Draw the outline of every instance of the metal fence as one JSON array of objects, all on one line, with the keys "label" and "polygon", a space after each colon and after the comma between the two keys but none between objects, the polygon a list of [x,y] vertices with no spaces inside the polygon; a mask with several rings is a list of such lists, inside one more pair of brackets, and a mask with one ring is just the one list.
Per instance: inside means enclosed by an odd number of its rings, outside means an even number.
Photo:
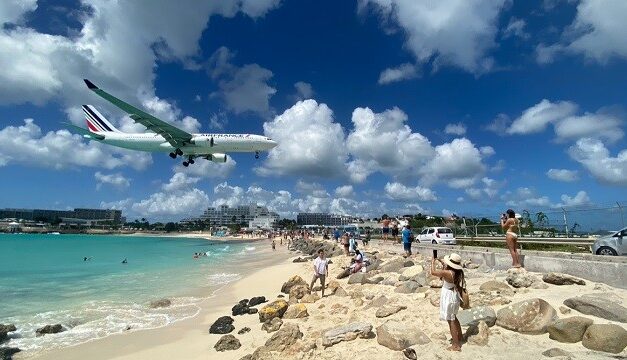
[{"label": "metal fence", "polygon": [[[553,208],[537,208],[515,209],[520,216],[520,229],[521,235],[529,237],[588,237],[592,235],[601,235],[626,227],[625,218],[627,209],[627,201],[621,201],[611,204],[590,205]],[[463,236],[502,236],[503,232],[499,224],[500,219],[499,215],[466,215],[462,223],[454,225],[456,234]],[[486,219],[496,224],[490,224],[480,219]]]}]

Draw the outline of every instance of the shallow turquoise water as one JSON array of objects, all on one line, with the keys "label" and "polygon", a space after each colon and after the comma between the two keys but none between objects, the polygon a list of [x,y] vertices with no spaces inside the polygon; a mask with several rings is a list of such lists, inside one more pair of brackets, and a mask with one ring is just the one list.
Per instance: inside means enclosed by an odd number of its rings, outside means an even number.
[{"label": "shallow turquoise water", "polygon": [[[227,244],[198,239],[147,237],[70,235],[0,234],[0,323],[15,323],[19,330],[9,344],[24,349],[36,350],[73,344],[123,331],[130,326],[132,330],[158,327],[197,314],[199,297],[193,294],[206,293],[208,289],[217,289],[220,285],[239,278],[233,264],[249,255],[255,248],[245,244]],[[33,330],[44,325],[62,323],[69,331],[60,334],[35,338]],[[173,307],[152,310],[146,303],[165,297],[174,299]],[[197,259],[191,257],[196,252],[207,252],[208,256]],[[121,263],[124,258],[128,259],[128,264]],[[84,257],[91,257],[90,261],[84,261]]]}]

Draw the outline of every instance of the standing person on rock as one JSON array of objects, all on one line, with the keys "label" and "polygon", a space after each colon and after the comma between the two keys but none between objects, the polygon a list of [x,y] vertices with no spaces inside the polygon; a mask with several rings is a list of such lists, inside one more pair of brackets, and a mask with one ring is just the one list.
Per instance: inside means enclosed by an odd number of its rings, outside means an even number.
[{"label": "standing person on rock", "polygon": [[316,280],[320,279],[321,287],[321,298],[325,297],[324,296],[325,286],[325,282],[326,276],[328,272],[328,259],[325,258],[324,250],[320,249],[318,252],[318,257],[313,261],[313,265],[314,273],[310,286],[310,291],[313,292],[313,288]]},{"label": "standing person on rock", "polygon": [[[431,275],[439,277],[443,280],[443,285],[441,289],[440,306],[440,319],[448,322],[449,328],[452,338],[452,346],[447,349],[451,351],[461,351],[462,332],[460,323],[456,316],[460,306],[462,295],[466,288],[464,274],[461,263],[461,256],[455,253],[445,256],[443,260],[439,259],[434,256],[431,263]],[[439,261],[443,266],[442,270],[436,269],[436,261]]]},{"label": "standing person on rock", "polygon": [[394,219],[391,223],[391,232],[394,243],[398,243],[399,229],[398,222],[395,220]]},{"label": "standing person on rock", "polygon": [[342,243],[344,250],[344,252],[346,256],[350,256],[349,249],[349,236],[347,231],[342,237]]},{"label": "standing person on rock", "polygon": [[390,224],[391,220],[386,216],[384,217],[383,218],[381,224],[382,224],[382,228],[383,240],[386,241],[387,241],[390,230]]},{"label": "standing person on rock", "polygon": [[523,266],[520,264],[519,257],[517,251],[517,244],[519,228],[519,220],[515,216],[515,211],[511,209],[508,209],[505,214],[502,214],[501,219],[501,226],[506,233],[506,243],[511,255],[512,259],[512,268],[520,268]]},{"label": "standing person on rock", "polygon": [[402,232],[402,240],[405,253],[405,257],[411,256],[412,254],[411,247],[413,239],[413,234],[412,234],[410,224],[406,225]]}]

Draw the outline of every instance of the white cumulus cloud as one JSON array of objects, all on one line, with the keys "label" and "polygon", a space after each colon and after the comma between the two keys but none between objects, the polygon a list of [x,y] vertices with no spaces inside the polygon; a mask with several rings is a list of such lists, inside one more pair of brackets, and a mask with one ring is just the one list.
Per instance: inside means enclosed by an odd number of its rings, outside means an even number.
[{"label": "white cumulus cloud", "polygon": [[565,118],[574,114],[577,110],[577,105],[571,102],[565,101],[554,103],[544,98],[541,102],[525,110],[519,118],[515,119],[507,131],[508,134],[527,134],[540,132],[544,130],[548,124]]},{"label": "white cumulus cloud", "polygon": [[98,171],[94,175],[97,182],[96,188],[100,190],[103,184],[107,184],[120,189],[128,188],[130,185],[130,180],[123,176],[121,173],[105,174]]},{"label": "white cumulus cloud", "polygon": [[393,68],[388,68],[382,71],[377,82],[382,85],[405,80],[413,79],[418,77],[418,72],[415,65],[409,63],[405,63]]},{"label": "white cumulus cloud", "polygon": [[409,201],[436,201],[437,197],[435,193],[431,189],[419,186],[413,187],[409,187],[397,182],[391,183],[388,182],[385,186],[384,190],[387,197],[394,200]]},{"label": "white cumulus cloud", "polygon": [[576,170],[558,169],[552,169],[554,168],[547,170],[547,176],[551,179],[558,181],[567,182],[572,182],[578,180],[578,173]]},{"label": "white cumulus cloud", "polygon": [[456,124],[447,124],[444,130],[445,133],[448,134],[452,135],[461,136],[465,135],[467,130],[466,126],[462,123],[458,123]]},{"label": "white cumulus cloud", "polygon": [[616,157],[612,157],[609,151],[601,141],[597,139],[584,138],[579,140],[569,148],[568,152],[572,158],[580,163],[589,171],[592,176],[600,182],[612,185],[623,186],[627,186],[627,149],[621,150]]},{"label": "white cumulus cloud", "polygon": [[335,193],[337,197],[344,198],[350,198],[354,196],[354,190],[352,185],[343,185],[345,186],[340,186],[335,189]]}]

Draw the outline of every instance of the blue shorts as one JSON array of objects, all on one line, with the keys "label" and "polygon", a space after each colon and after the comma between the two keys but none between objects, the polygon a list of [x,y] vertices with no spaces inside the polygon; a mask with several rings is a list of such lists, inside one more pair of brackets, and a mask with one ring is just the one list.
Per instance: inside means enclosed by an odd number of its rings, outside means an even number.
[{"label": "blue shorts", "polygon": [[411,252],[411,243],[405,243],[404,241],[403,245],[404,251],[407,252]]},{"label": "blue shorts", "polygon": [[384,234],[388,234],[389,232],[389,228],[385,228],[385,227],[382,229],[383,233]]}]

